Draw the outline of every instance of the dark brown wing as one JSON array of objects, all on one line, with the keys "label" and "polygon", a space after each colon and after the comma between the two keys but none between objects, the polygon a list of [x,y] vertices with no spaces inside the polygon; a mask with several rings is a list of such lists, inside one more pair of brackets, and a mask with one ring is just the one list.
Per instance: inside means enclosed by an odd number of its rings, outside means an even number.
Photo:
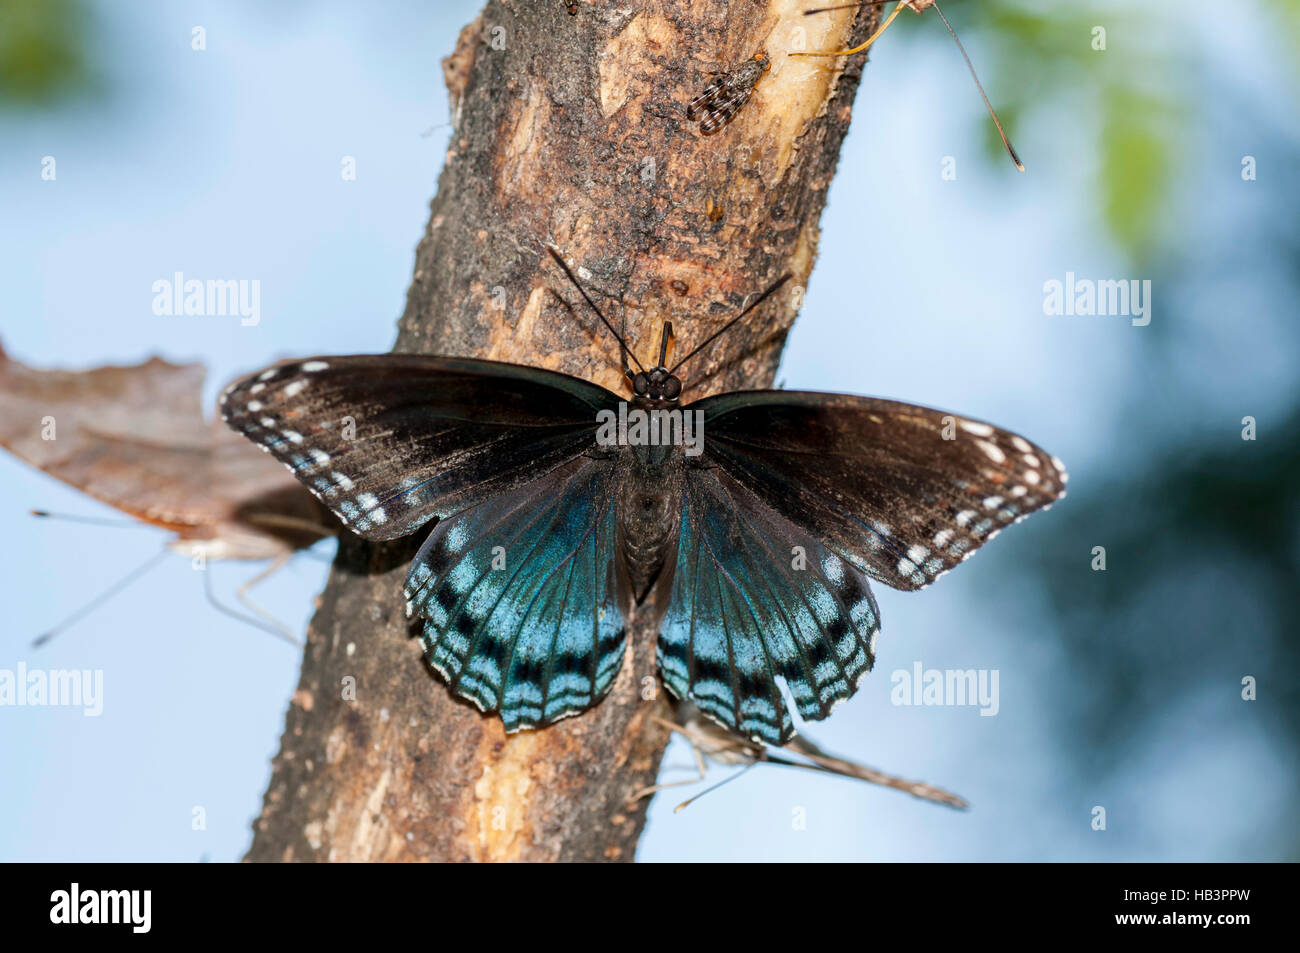
[{"label": "dark brown wing", "polygon": [[417,355],[386,354],[311,358],[284,362],[236,382],[222,395],[221,410],[226,423],[276,457],[353,531],[369,539],[382,540],[404,537],[435,516],[447,517],[491,496],[516,488],[594,448],[598,411],[617,407],[617,397],[599,386],[555,372],[498,362]]},{"label": "dark brown wing", "polygon": [[920,589],[970,555],[1004,528],[1064,496],[1067,476],[1060,461],[1022,437],[989,424],[937,410],[893,401],[843,395],[778,391],[725,393],[690,405],[704,412],[705,460],[719,466],[781,514],[877,580],[900,590]]}]

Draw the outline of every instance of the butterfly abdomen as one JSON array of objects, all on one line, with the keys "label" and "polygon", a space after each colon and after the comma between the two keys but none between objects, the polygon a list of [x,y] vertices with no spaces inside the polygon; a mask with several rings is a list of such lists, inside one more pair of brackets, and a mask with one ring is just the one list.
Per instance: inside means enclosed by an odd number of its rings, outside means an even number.
[{"label": "butterfly abdomen", "polygon": [[681,484],[684,468],[683,453],[676,447],[631,447],[620,457],[616,509],[620,529],[618,547],[634,601],[641,603],[660,574],[668,558],[676,550],[682,501]]}]

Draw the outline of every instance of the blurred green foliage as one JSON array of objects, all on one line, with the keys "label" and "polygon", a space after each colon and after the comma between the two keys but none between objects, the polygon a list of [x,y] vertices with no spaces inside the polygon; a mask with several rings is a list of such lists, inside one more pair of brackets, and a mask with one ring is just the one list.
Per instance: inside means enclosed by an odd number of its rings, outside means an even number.
[{"label": "blurred green foliage", "polygon": [[85,12],[79,0],[0,0],[0,106],[32,107],[49,105],[84,90],[89,83],[88,50],[89,42],[85,25]]},{"label": "blurred green foliage", "polygon": [[[1165,236],[1162,232],[1174,178],[1174,162],[1195,111],[1187,84],[1159,80],[1179,75],[1184,66],[1178,63],[1176,50],[1152,39],[1161,32],[1139,4],[1117,5],[1109,15],[1067,4],[1027,4],[1019,0],[981,0],[977,3],[954,3],[953,22],[960,29],[968,23],[980,37],[980,54],[989,53],[990,93],[998,109],[1013,117],[1038,109],[1069,109],[1081,146],[1097,156],[1091,190],[1098,198],[1098,226],[1103,227],[1135,263],[1147,263]],[[989,131],[990,148],[1000,145]],[[943,36],[931,30],[936,42]]]},{"label": "blurred green foliage", "polygon": [[[990,97],[1014,141],[1019,118],[1036,109],[1070,110],[1080,145],[1097,157],[1091,191],[1098,196],[1097,223],[1138,266],[1150,264],[1169,235],[1166,231],[1180,157],[1195,155],[1190,143],[1198,116],[1197,87],[1185,79],[1198,74],[1198,65],[1168,18],[1177,12],[1177,5],[1117,2],[1109,6],[1042,2],[1038,0],[945,0],[943,6],[958,33],[970,35],[966,45],[987,83]],[[1255,4],[1222,7],[1222,15],[1263,15],[1275,18],[1294,50],[1300,51],[1300,0],[1260,0]],[[935,13],[921,14],[933,22],[911,32],[928,42],[950,43]],[[1005,163],[1001,145],[991,124],[986,124],[987,155]],[[1023,156],[1031,170],[1034,157]]]}]

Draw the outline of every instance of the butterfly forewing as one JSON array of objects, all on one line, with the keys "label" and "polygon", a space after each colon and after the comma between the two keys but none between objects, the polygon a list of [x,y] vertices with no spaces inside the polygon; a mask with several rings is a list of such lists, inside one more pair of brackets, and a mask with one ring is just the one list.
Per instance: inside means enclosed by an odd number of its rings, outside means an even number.
[{"label": "butterfly forewing", "polygon": [[796,524],[877,580],[900,590],[920,589],[994,537],[1000,529],[1063,497],[1067,477],[1060,462],[1024,438],[991,425],[923,407],[884,400],[832,394],[768,391],[735,393],[706,398],[691,406],[705,412],[705,458],[723,469]]},{"label": "butterfly forewing", "polygon": [[435,516],[444,518],[497,493],[506,492],[593,447],[597,409],[616,405],[616,397],[596,385],[545,370],[495,362],[414,355],[321,357],[285,362],[234,383],[221,397],[221,413],[229,425],[274,455],[353,532],[376,541],[404,537]]},{"label": "butterfly forewing", "polygon": [[423,637],[427,657],[455,692],[487,711],[499,711],[507,730],[545,725],[589,708],[609,690],[623,656],[624,628],[617,597],[613,546],[616,528],[611,461],[576,458],[508,494],[497,495],[437,524],[416,557],[406,581],[407,612],[424,618]]}]

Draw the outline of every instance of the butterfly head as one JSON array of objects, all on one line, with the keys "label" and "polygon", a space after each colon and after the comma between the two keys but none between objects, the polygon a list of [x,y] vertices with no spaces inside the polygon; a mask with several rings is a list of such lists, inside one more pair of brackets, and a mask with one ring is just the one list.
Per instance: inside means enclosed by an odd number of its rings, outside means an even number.
[{"label": "butterfly head", "polygon": [[[682,380],[674,373],[678,369],[737,323],[785,284],[793,275],[787,274],[781,277],[760,294],[737,315],[670,367],[666,364],[669,345],[673,337],[672,322],[665,322],[658,361],[654,367],[646,369],[631,350],[623,336],[618,333],[578,280],[555,246],[545,243],[546,249],[589,306],[622,348],[624,371],[637,399],[650,403],[676,403],[683,390]],[[634,374],[628,364],[629,356],[636,365],[638,371]],[[765,61],[767,54],[761,54]]]},{"label": "butterfly head", "polygon": [[652,401],[664,401],[675,402],[680,396],[682,389],[681,381],[661,365],[646,371],[636,373],[631,380],[634,393],[637,397],[646,398]]},{"label": "butterfly head", "polygon": [[666,322],[663,329],[659,359],[655,367],[648,370],[642,370],[630,377],[635,396],[653,402],[676,402],[682,391],[682,382],[665,366],[669,344],[673,335],[672,322]]}]

